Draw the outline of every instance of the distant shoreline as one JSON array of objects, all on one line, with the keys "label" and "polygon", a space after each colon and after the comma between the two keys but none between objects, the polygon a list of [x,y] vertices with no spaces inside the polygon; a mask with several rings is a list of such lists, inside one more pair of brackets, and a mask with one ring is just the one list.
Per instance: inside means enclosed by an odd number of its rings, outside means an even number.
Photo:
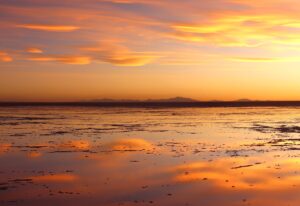
[{"label": "distant shoreline", "polygon": [[243,102],[237,101],[211,101],[203,102],[205,101],[193,102],[142,102],[137,102],[0,102],[0,107],[21,107],[44,106],[49,106],[47,107],[56,106],[60,106],[83,107],[126,107],[130,108],[139,107],[153,108],[153,107],[157,108],[162,107],[166,108],[169,107],[177,107],[181,108],[196,107],[204,108],[215,107],[300,107],[300,101],[247,101]]}]

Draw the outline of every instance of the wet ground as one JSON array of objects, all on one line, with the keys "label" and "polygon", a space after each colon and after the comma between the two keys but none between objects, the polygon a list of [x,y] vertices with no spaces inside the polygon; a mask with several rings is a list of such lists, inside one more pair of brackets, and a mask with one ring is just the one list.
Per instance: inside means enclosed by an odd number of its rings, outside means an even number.
[{"label": "wet ground", "polygon": [[300,206],[300,107],[262,108],[160,108],[107,108],[53,107],[11,107],[9,108],[0,108],[0,205],[53,206],[67,205],[78,206],[153,205],[192,206],[238,206],[243,205],[266,206]]}]

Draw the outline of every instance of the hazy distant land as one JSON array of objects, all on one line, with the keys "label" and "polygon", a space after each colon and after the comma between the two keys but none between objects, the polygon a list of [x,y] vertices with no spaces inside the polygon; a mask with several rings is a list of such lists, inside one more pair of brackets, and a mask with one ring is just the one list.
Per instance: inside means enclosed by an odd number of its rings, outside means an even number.
[{"label": "hazy distant land", "polygon": [[64,102],[11,102],[0,102],[0,106],[87,106],[110,107],[273,107],[271,106],[285,107],[287,106],[296,107],[300,106],[300,101],[283,101],[263,100],[259,100],[241,99],[230,101],[215,100],[207,101],[202,101],[194,99],[183,97],[173,97],[175,98],[159,99],[148,99],[144,100],[124,99],[97,99],[84,101]]}]

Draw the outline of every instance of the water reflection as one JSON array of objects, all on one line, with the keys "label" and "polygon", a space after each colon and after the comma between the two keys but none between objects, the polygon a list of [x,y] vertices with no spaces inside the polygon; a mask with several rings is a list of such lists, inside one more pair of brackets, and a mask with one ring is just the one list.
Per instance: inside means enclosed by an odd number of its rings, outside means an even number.
[{"label": "water reflection", "polygon": [[299,168],[300,164],[298,123],[300,116],[297,108],[265,108],[173,109],[128,109],[122,108],[108,109],[86,108],[11,108],[0,110],[0,205],[144,205],[220,205],[224,206],[247,205],[263,206],[268,205],[299,205],[300,179]]},{"label": "water reflection", "polygon": [[210,162],[201,162],[184,165],[177,167],[175,171],[178,173],[175,177],[175,181],[183,182],[187,182],[204,181],[202,180],[210,181],[218,187],[230,188],[231,187],[238,188],[239,190],[252,188],[256,190],[283,190],[295,186],[300,183],[300,177],[297,171],[299,165],[289,161],[289,159],[277,162],[275,166],[269,165],[267,163],[248,161],[242,158],[226,159],[220,159]]},{"label": "water reflection", "polygon": [[0,155],[4,153],[8,152],[11,146],[12,145],[7,143],[4,143],[0,144]]},{"label": "water reflection", "polygon": [[37,151],[31,151],[27,153],[28,158],[38,158],[42,156],[42,153]]},{"label": "water reflection", "polygon": [[29,178],[31,179],[35,182],[71,182],[77,179],[77,176],[76,176],[72,174],[52,174],[50,175],[36,176]]}]

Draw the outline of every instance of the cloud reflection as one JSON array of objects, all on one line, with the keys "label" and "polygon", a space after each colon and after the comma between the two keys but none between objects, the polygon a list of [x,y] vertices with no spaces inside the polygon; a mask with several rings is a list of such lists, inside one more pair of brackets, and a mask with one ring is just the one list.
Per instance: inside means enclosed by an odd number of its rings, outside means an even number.
[{"label": "cloud reflection", "polygon": [[50,175],[36,176],[32,177],[33,181],[40,182],[72,182],[78,179],[79,178],[75,175],[71,174],[52,174],[54,175]]},{"label": "cloud reflection", "polygon": [[234,187],[240,190],[246,190],[250,189],[259,190],[281,190],[290,189],[292,185],[300,183],[300,175],[296,173],[298,167],[293,163],[292,163],[287,159],[278,163],[278,168],[268,167],[263,163],[250,161],[242,158],[230,158],[226,159],[222,158],[211,162],[199,162],[182,165],[175,168],[175,173],[177,173],[174,180],[180,182],[197,182],[206,180],[213,183],[215,186],[225,188],[230,188]]}]

